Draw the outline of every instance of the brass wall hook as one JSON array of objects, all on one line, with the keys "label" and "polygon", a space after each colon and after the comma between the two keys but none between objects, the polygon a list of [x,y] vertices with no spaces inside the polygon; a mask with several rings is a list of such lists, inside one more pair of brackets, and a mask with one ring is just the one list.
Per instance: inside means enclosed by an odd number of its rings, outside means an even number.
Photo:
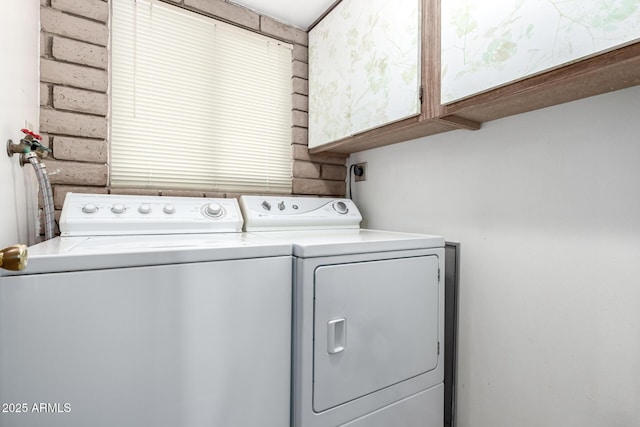
[{"label": "brass wall hook", "polygon": [[16,244],[18,245],[13,245],[0,250],[0,268],[12,271],[20,271],[26,268],[28,260],[28,253],[27,246],[23,244]]}]

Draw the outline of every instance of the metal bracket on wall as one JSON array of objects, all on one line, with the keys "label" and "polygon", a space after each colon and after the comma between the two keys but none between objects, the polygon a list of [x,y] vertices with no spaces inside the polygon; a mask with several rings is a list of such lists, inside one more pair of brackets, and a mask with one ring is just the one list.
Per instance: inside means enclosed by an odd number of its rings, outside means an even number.
[{"label": "metal bracket on wall", "polygon": [[27,162],[24,157],[24,154],[30,151],[30,146],[22,141],[18,144],[14,144],[12,139],[7,140],[6,149],[8,156],[11,157],[16,154],[20,154],[19,161],[20,166],[23,167]]},{"label": "metal bracket on wall", "polygon": [[24,149],[26,145],[27,144],[14,144],[12,140],[10,138],[8,141],[7,139],[6,149],[7,155],[12,158],[14,154],[20,154],[24,153]]}]

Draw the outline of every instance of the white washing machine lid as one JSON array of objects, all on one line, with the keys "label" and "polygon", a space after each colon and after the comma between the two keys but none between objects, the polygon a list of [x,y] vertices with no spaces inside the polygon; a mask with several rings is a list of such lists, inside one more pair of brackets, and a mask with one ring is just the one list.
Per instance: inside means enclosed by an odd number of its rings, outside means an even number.
[{"label": "white washing machine lid", "polygon": [[345,229],[341,230],[313,230],[260,232],[255,234],[270,239],[292,243],[293,255],[302,258],[309,258],[327,256],[335,256],[406,250],[437,248],[444,247],[444,238],[440,236],[415,234],[364,229]]},{"label": "white washing machine lid", "polygon": [[134,236],[99,236],[57,237],[28,248],[28,263],[25,270],[18,272],[0,270],[0,276],[49,273],[173,264],[284,256],[291,255],[291,245],[283,241],[273,241],[242,233],[212,233],[205,234],[138,235]]}]

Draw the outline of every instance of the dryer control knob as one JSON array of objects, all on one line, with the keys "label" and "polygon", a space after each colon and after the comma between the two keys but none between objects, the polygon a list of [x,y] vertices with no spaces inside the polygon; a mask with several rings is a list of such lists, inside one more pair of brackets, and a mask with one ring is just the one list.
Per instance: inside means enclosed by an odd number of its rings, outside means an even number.
[{"label": "dryer control knob", "polygon": [[263,208],[264,209],[268,211],[271,210],[271,205],[267,200],[263,201],[261,205]]},{"label": "dryer control knob", "polygon": [[284,201],[282,201],[278,203],[278,209],[282,211],[283,209],[284,211],[286,207]]},{"label": "dryer control knob", "polygon": [[147,214],[151,212],[151,206],[147,204],[141,204],[138,209],[138,212],[142,214]]},{"label": "dryer control knob", "polygon": [[124,205],[120,204],[114,204],[111,209],[111,212],[115,214],[120,214],[124,213],[126,209]]},{"label": "dryer control knob", "polygon": [[167,214],[171,214],[175,213],[176,210],[174,205],[170,204],[168,204],[163,207],[163,212]]},{"label": "dryer control knob", "polygon": [[207,204],[204,208],[204,212],[207,216],[216,218],[222,216],[222,215],[224,211],[220,203],[214,202],[212,202]]},{"label": "dryer control knob", "polygon": [[344,214],[348,213],[349,210],[345,202],[340,201],[333,204],[333,208],[340,214]]},{"label": "dryer control knob", "polygon": [[91,203],[86,203],[82,208],[82,212],[85,213],[89,214],[94,213],[97,211],[97,207],[95,204]]}]

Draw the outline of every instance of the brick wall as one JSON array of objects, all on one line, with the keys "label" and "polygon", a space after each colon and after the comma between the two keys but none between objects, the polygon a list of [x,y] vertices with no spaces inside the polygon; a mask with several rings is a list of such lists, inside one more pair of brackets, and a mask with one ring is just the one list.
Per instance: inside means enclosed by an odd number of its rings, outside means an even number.
[{"label": "brick wall", "polygon": [[[53,151],[45,162],[53,186],[56,209],[61,209],[65,194],[70,191],[96,193],[149,194],[222,197],[233,197],[238,195],[195,191],[127,189],[110,189],[108,178],[109,165],[108,114],[109,0],[41,0],[41,97],[40,128],[44,141]],[[308,72],[307,33],[303,31],[258,14],[253,11],[222,0],[163,0],[294,44],[292,67],[293,108],[292,115],[292,193],[303,195],[344,195],[346,170],[344,157],[310,155],[307,150]]]}]

